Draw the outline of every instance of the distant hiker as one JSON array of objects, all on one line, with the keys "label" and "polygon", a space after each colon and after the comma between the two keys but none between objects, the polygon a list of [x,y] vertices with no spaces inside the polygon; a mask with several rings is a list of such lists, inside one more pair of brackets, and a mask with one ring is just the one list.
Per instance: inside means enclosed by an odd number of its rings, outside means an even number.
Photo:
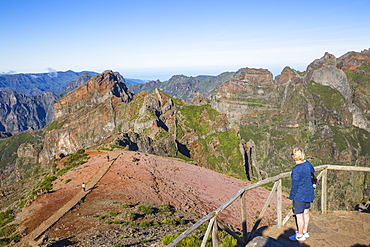
[{"label": "distant hiker", "polygon": [[299,148],[294,148],[292,152],[292,157],[296,164],[292,171],[291,175],[292,181],[292,186],[290,191],[290,195],[289,199],[292,200],[293,208],[293,212],[296,216],[296,223],[298,228],[295,235],[289,237],[290,240],[297,241],[302,241],[306,240],[309,236],[308,231],[309,217],[310,219],[309,212],[310,204],[314,199],[314,190],[311,179],[311,173],[314,173],[315,171],[312,165],[308,160],[304,160],[305,156],[304,151]]},{"label": "distant hiker", "polygon": [[84,182],[82,184],[82,188],[85,193],[86,190],[86,186]]},{"label": "distant hiker", "polygon": [[108,163],[110,160],[110,156],[108,155],[106,156]]}]

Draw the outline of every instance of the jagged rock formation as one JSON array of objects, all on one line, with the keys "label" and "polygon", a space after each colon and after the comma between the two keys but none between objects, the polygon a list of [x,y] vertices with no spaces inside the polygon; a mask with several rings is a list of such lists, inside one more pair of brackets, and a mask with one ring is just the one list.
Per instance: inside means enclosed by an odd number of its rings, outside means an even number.
[{"label": "jagged rock formation", "polygon": [[132,95],[128,90],[118,73],[114,73],[111,71],[106,71],[99,75],[95,76],[85,83],[73,91],[65,95],[55,103],[55,121],[49,126],[44,143],[44,148],[40,157],[41,161],[46,162],[53,158],[55,154],[61,153],[70,154],[80,149],[89,147],[111,135],[113,130],[121,123],[116,117],[117,110],[115,108],[121,103],[126,103],[132,101]]},{"label": "jagged rock formation", "polygon": [[[271,72],[265,69],[257,69],[245,68],[239,70],[234,77],[231,78],[229,82],[223,84],[211,97],[211,106],[217,110],[226,114],[231,124],[243,124],[253,121],[252,119],[261,111],[269,111],[277,108],[279,99],[279,90],[281,90],[278,84],[274,83]],[[261,121],[259,119],[255,121]]]},{"label": "jagged rock formation", "polygon": [[62,95],[63,95],[75,89],[83,84],[90,79],[93,75],[92,75],[89,73],[83,73],[80,75],[75,79],[71,82],[66,85],[62,93]]},{"label": "jagged rock formation", "polygon": [[200,93],[202,95],[206,97],[210,96],[211,94],[225,82],[229,80],[234,74],[234,72],[226,72],[216,76],[204,76],[190,77],[182,75],[176,75],[170,78],[168,81],[162,82],[158,80],[149,82],[144,84],[139,84],[132,86],[129,85],[130,90],[134,93],[138,93],[144,91],[151,93],[157,88],[166,93],[176,98],[179,98],[187,102],[188,102],[193,98],[196,93]]},{"label": "jagged rock formation", "polygon": [[[54,120],[54,104],[60,96],[56,93],[43,90],[54,90],[55,92],[61,89],[70,79],[74,78],[79,74],[71,71],[65,72],[58,72],[43,74],[30,74],[4,75],[0,76],[0,133],[8,132],[13,134],[30,129],[40,129]],[[67,85],[62,94],[70,91],[87,81],[92,76],[88,73],[83,73]],[[6,89],[15,91],[1,91]],[[21,94],[17,92],[23,92],[26,94]]]},{"label": "jagged rock formation", "polygon": [[40,129],[53,120],[53,105],[57,99],[56,95],[50,92],[44,92],[37,96],[27,96],[11,91],[0,91],[0,132],[9,132],[14,134],[18,132],[23,131],[30,129]]},{"label": "jagged rock formation", "polygon": [[[370,122],[363,113],[365,113],[362,108],[357,107],[354,103],[354,93],[352,90],[346,74],[345,74],[344,70],[350,68],[349,72],[357,70],[362,65],[370,65],[370,54],[368,50],[366,50],[360,53],[355,53],[351,52],[337,59],[333,55],[326,53],[322,59],[317,60],[310,64],[308,68],[314,68],[312,73],[308,73],[313,75],[307,77],[306,81],[311,80],[330,87],[339,91],[345,99],[348,109],[352,113],[353,125],[354,126],[364,129],[370,132]],[[318,68],[317,63],[322,65]]]}]

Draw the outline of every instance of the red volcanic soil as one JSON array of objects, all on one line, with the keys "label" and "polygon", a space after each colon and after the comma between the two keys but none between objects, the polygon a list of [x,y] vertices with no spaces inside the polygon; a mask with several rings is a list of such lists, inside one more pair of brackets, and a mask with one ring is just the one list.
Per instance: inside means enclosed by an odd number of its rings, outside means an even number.
[{"label": "red volcanic soil", "polygon": [[[58,178],[53,184],[54,192],[44,194],[35,199],[30,206],[26,207],[18,216],[16,220],[21,224],[19,228],[22,234],[28,234],[70,200],[80,191],[82,182],[86,182],[88,189],[90,186],[89,181],[100,169],[107,162],[106,155],[110,155],[112,165],[108,171],[86,197],[83,203],[69,212],[50,229],[46,235],[61,238],[67,238],[97,226],[96,218],[94,222],[92,216],[101,215],[108,212],[116,207],[112,202],[132,204],[143,203],[155,205],[168,204],[178,209],[188,212],[197,212],[199,219],[210,212],[216,209],[226,202],[242,188],[248,185],[246,182],[202,167],[186,163],[173,158],[167,158],[136,152],[121,150],[113,151],[86,151],[90,157],[88,162]],[[247,218],[248,230],[252,227],[256,218],[259,214],[270,192],[262,188],[257,188],[246,192]],[[220,213],[218,218],[239,229],[241,228],[241,218],[240,199],[237,199],[232,205]],[[271,224],[276,218],[275,206],[271,205],[268,210],[265,217],[260,226]],[[284,199],[283,208],[290,204],[289,199]]]}]

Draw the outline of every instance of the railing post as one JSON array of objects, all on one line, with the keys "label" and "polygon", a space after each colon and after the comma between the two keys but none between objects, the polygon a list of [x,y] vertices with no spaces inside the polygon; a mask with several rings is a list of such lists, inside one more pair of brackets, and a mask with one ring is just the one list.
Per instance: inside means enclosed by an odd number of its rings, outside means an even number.
[{"label": "railing post", "polygon": [[240,197],[241,203],[242,225],[242,237],[245,243],[246,243],[248,239],[247,224],[246,217],[247,219],[246,206],[246,200],[245,196],[246,194],[244,191]]},{"label": "railing post", "polygon": [[215,220],[213,224],[212,239],[212,246],[214,247],[218,247],[218,226],[217,221],[215,216]]},{"label": "railing post", "polygon": [[282,179],[280,179],[276,182],[278,182],[277,187],[277,225],[280,230],[282,227]]},{"label": "railing post", "polygon": [[327,173],[328,169],[326,169],[322,171],[322,183],[321,200],[321,210],[324,215],[327,211]]},{"label": "railing post", "polygon": [[216,219],[216,217],[215,217],[210,220],[210,221],[207,229],[202,242],[201,247],[205,247],[206,245],[206,243],[208,239],[208,237],[210,233],[210,231],[215,223]]}]

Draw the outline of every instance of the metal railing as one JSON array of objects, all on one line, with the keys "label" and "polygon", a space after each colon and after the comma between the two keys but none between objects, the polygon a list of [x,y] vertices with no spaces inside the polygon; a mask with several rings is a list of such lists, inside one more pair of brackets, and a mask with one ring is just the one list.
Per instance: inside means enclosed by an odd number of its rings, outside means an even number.
[{"label": "metal railing", "polygon": [[[253,237],[275,193],[277,193],[277,201],[276,205],[277,219],[277,227],[281,229],[293,214],[291,210],[283,220],[282,200],[283,202],[282,191],[282,179],[290,177],[291,172],[286,172],[270,178],[268,178],[241,188],[237,193],[226,202],[218,208],[202,218],[192,226],[182,233],[166,247],[174,247],[182,240],[191,234],[195,230],[203,224],[209,221],[208,227],[202,241],[201,247],[205,247],[212,230],[212,247],[218,247],[218,228],[219,228],[225,231],[235,238],[239,246],[245,246]],[[250,233],[247,230],[246,216],[247,206],[246,208],[245,192],[270,183],[275,183]],[[240,237],[217,219],[218,214],[220,213],[239,198],[241,199],[241,206],[242,236]],[[324,215],[327,211],[327,170],[334,170],[355,171],[364,172],[370,172],[370,167],[345,166],[329,165],[323,165],[321,166],[314,167],[316,172],[321,171],[317,177],[321,182],[321,211]]]}]

